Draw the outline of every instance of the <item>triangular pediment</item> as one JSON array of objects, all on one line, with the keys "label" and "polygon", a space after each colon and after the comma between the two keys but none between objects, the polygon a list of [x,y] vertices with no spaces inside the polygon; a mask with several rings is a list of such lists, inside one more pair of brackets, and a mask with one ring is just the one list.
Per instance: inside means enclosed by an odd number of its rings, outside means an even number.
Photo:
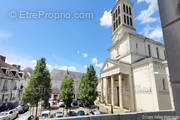
[{"label": "triangular pediment", "polygon": [[115,61],[110,61],[112,60],[108,59],[104,62],[102,69],[101,67],[101,72],[105,71],[112,68],[116,67],[117,65]]}]

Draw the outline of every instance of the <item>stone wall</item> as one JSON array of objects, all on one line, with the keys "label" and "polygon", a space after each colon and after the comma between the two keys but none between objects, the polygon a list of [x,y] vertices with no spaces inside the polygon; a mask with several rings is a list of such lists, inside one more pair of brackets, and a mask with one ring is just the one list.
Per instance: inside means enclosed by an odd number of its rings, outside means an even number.
[{"label": "stone wall", "polygon": [[119,115],[120,114],[114,115],[107,115],[91,116],[77,117],[65,118],[57,119],[60,120],[180,120],[180,116],[176,116],[174,111],[163,111],[161,112],[147,112],[131,113],[127,113]]}]

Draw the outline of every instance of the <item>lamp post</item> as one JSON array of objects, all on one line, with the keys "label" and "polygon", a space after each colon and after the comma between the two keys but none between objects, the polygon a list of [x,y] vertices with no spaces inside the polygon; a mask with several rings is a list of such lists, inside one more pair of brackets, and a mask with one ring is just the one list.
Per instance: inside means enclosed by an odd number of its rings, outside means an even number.
[{"label": "lamp post", "polygon": [[179,64],[180,58],[180,53],[179,55],[180,47],[180,33],[179,35],[180,27],[180,0],[158,0],[160,14],[163,31],[163,35],[164,37],[166,50],[168,63],[170,75],[170,79],[173,93],[174,101],[176,112],[177,115],[180,115],[180,75],[179,73],[180,69],[180,62]]}]

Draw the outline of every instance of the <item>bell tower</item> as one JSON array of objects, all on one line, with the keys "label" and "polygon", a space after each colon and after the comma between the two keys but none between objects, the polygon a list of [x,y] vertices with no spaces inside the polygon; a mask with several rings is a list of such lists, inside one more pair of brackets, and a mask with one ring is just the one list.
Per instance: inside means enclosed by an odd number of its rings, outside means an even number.
[{"label": "bell tower", "polygon": [[125,32],[132,33],[136,33],[136,31],[134,27],[134,23],[133,10],[133,3],[129,0],[116,0],[116,2],[115,6],[112,10],[111,12],[112,16],[112,30],[113,28],[112,37],[113,37],[112,42],[114,43],[122,37]]}]

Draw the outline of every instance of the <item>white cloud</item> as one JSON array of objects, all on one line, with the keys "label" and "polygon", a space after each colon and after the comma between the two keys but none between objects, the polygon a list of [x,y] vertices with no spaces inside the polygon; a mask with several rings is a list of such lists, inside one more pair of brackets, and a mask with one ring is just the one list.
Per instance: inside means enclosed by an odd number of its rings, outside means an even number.
[{"label": "white cloud", "polygon": [[158,26],[157,27],[153,29],[154,30],[150,32],[148,36],[149,38],[154,39],[161,39],[163,35],[162,30],[162,28]]},{"label": "white cloud", "polygon": [[84,53],[82,54],[84,58],[88,57],[88,54],[86,53]]},{"label": "white cloud", "polygon": [[143,32],[140,33],[145,34],[143,35],[147,37],[158,41],[162,39],[163,36],[162,29],[160,26],[152,27],[148,25],[144,28]]},{"label": "white cloud", "polygon": [[106,27],[111,27],[112,25],[112,21],[111,10],[107,11],[105,11],[103,15],[100,19],[100,25]]},{"label": "white cloud", "polygon": [[0,39],[6,39],[10,37],[11,35],[9,32],[0,30]]},{"label": "white cloud", "polygon": [[98,63],[98,62],[97,58],[93,58],[92,60],[92,64],[93,62],[97,68],[98,67],[101,68],[103,64],[104,63]]},{"label": "white cloud", "polygon": [[94,64],[98,63],[98,62],[97,58],[93,58],[92,61],[92,63],[96,63]]},{"label": "white cloud", "polygon": [[142,24],[147,23],[151,23],[156,21],[159,19],[155,17],[152,17],[152,16],[158,9],[158,5],[157,0],[137,0],[137,3],[147,2],[145,3],[149,4],[149,7],[146,9],[141,11],[139,15],[138,15],[136,19],[142,22],[140,23]]}]

